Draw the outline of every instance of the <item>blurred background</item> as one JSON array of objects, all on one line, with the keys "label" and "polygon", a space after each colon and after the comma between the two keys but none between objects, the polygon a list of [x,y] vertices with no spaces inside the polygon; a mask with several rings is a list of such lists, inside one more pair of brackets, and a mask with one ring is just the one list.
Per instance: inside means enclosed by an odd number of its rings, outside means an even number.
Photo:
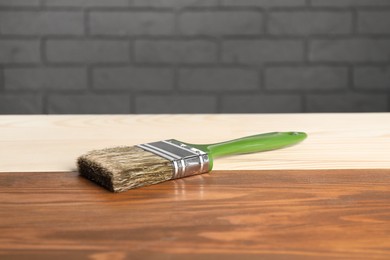
[{"label": "blurred background", "polygon": [[390,0],[0,0],[0,114],[92,114],[163,113],[261,113],[316,112],[361,112],[390,111]]}]

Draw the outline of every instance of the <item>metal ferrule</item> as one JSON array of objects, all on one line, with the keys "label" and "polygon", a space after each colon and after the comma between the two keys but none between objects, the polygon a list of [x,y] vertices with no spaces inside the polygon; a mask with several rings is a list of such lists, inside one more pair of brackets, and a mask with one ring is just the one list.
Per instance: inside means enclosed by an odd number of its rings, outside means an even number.
[{"label": "metal ferrule", "polygon": [[174,168],[174,171],[172,179],[182,178],[188,176],[205,173],[209,171],[209,158],[208,154],[200,150],[182,143],[173,139],[144,144],[136,145],[136,146],[160,156],[171,161]]}]

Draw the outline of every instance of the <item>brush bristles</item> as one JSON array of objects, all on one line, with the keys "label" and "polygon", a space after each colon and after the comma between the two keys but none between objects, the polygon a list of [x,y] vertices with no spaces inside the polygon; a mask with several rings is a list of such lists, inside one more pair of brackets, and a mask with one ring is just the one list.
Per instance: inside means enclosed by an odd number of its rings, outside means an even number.
[{"label": "brush bristles", "polygon": [[79,171],[81,175],[95,182],[113,192],[120,192],[139,187],[159,183],[168,180],[172,178],[174,169],[170,161],[157,155],[134,146],[129,146],[125,147],[118,147],[92,151],[79,157],[77,161]]}]

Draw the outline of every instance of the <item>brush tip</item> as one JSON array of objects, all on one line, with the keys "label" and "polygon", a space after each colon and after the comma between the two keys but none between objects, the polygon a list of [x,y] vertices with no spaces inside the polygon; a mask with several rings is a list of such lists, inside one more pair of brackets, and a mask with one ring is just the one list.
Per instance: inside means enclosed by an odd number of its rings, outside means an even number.
[{"label": "brush tip", "polygon": [[157,183],[171,179],[173,175],[173,167],[170,161],[157,155],[134,146],[124,146],[92,151],[80,156],[77,160],[78,168],[80,175],[96,183],[113,192],[121,192],[130,189]]}]

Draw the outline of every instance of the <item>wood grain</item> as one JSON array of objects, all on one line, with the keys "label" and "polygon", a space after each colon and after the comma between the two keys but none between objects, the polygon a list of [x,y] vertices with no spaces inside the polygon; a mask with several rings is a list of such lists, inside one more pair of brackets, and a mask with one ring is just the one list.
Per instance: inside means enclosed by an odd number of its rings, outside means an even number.
[{"label": "wood grain", "polygon": [[269,152],[223,158],[215,160],[214,170],[318,169],[390,169],[390,113],[358,113],[356,114],[264,114],[212,115],[105,115],[21,116],[0,116],[0,172],[35,171],[39,172],[62,171],[74,171],[76,167],[76,158],[90,150],[123,145],[133,145],[173,138],[190,143],[212,143],[265,132],[284,131],[303,131],[309,134],[308,139],[296,146]]},{"label": "wood grain", "polygon": [[42,173],[0,173],[0,259],[228,259],[321,259],[325,258],[340,259],[390,259],[390,170],[321,170],[291,171],[279,170],[275,171],[222,171],[171,181],[118,194],[111,193],[72,172]]}]

